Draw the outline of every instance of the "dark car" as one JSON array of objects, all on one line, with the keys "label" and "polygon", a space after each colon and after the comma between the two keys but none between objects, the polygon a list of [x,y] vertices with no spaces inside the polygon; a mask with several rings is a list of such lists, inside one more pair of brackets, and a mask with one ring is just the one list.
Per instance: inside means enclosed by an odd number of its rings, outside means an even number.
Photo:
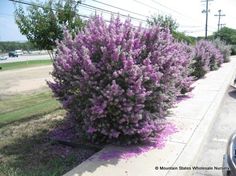
[{"label": "dark car", "polygon": [[224,155],[223,162],[223,168],[226,168],[224,169],[223,170],[223,176],[236,176],[236,132],[234,132],[231,136],[228,142],[226,154]]},{"label": "dark car", "polygon": [[18,57],[18,55],[15,51],[11,51],[8,53],[9,57]]}]

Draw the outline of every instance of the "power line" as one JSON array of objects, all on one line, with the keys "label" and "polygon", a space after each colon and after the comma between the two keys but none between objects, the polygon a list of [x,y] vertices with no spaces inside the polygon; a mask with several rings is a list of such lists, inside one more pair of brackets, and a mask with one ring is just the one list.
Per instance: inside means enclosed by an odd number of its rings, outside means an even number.
[{"label": "power line", "polygon": [[145,22],[147,21],[139,18],[138,18],[127,15],[122,14],[117,12],[113,12],[109,10],[105,9],[90,5],[83,3],[80,4],[94,9],[97,10],[104,12],[107,12],[111,14],[117,14],[121,16],[133,19],[138,21]]},{"label": "power line", "polygon": [[26,2],[18,0],[8,0],[16,3],[18,3],[28,5],[34,6],[42,8],[44,8],[44,7],[38,4]]},{"label": "power line", "polygon": [[136,2],[143,5],[144,6],[145,6],[158,11],[159,13],[160,11],[160,10],[154,7],[144,3],[137,0],[133,0]]},{"label": "power line", "polygon": [[[178,11],[168,7],[168,6],[165,5],[160,3],[155,0],[151,0],[155,3],[158,4],[163,7],[169,10],[174,12],[183,18],[187,19],[188,21],[192,20],[191,21],[195,20],[195,21],[197,20],[189,16],[187,16]],[[140,4],[151,9],[156,10],[158,11],[158,15],[161,11],[162,14],[166,14],[170,16],[172,15],[168,12],[165,12],[157,8],[155,8],[155,7],[143,2],[139,0],[132,0],[135,1],[135,2]]]},{"label": "power line", "polygon": [[[105,13],[112,14],[117,14],[121,16],[122,17],[124,17],[132,19],[143,22],[146,22],[146,20],[142,20],[144,19],[134,17],[116,12],[102,8],[98,7],[83,3],[81,3],[80,6],[84,8],[89,9],[90,11],[94,10],[96,14],[96,12],[97,10]],[[118,7],[105,3],[101,2],[97,0],[92,0],[95,2],[100,3],[104,5],[124,11],[135,14],[140,16],[147,17],[147,16],[131,11]],[[36,6],[40,8],[46,8],[41,5],[34,3],[30,3],[25,1],[15,0],[8,0],[10,1],[27,5]],[[134,0],[137,2],[148,7],[159,11],[160,10],[156,8],[141,2],[137,0]],[[201,26],[185,26],[183,25],[179,27],[199,28]],[[79,15],[81,17],[85,18],[89,18],[89,16],[81,14],[76,14]],[[56,9],[51,9],[54,10]]]},{"label": "power line", "polygon": [[121,10],[126,12],[141,16],[147,18],[149,17],[142,14],[128,10],[118,7],[105,3],[97,0],[91,0],[93,1],[107,6]]},{"label": "power line", "polygon": [[[45,9],[45,7],[41,5],[35,3],[31,3],[23,1],[15,0],[8,0],[16,3],[18,3],[31,6],[35,6],[40,8]],[[77,14],[78,15],[81,17],[88,18],[89,18],[87,15]],[[57,11],[55,9],[51,8],[52,10]]]},{"label": "power line", "polygon": [[[82,5],[81,7],[86,9],[87,10],[91,11],[89,12],[94,12],[96,16],[97,10],[95,9],[90,7],[84,6]],[[108,14],[112,14],[110,13],[105,11],[104,13]],[[103,21],[109,22],[109,20],[105,20]],[[90,13],[90,15],[91,15],[91,14]],[[89,18],[89,17],[88,16],[88,18]]]},{"label": "power line", "polygon": [[[90,5],[83,3],[81,3],[82,6],[90,9],[97,10],[111,14],[119,14],[121,16],[133,19],[139,21],[146,22],[145,20],[137,18],[122,14],[113,12],[109,10],[104,9]],[[42,9],[46,8],[41,5],[35,3],[31,3],[23,1],[15,0],[8,0],[16,3],[24,4],[26,5],[35,6],[40,8],[44,8]],[[79,15],[80,17],[89,18],[89,16],[80,14],[76,14]],[[56,11],[55,10],[55,9],[52,8],[52,10]]]},{"label": "power line", "polygon": [[[97,13],[95,12],[97,11],[92,8],[91,8],[84,6],[80,6],[84,8],[85,8],[90,11],[93,12],[94,12]],[[108,20],[104,19],[105,22],[110,23],[110,20]],[[141,26],[133,25],[135,27],[139,27]],[[108,12],[104,12],[109,14],[111,13]],[[89,17],[88,16],[88,18],[89,18]]]},{"label": "power line", "polygon": [[186,17],[185,15],[177,11],[162,4],[161,3],[156,1],[157,0],[152,0],[153,2],[161,6],[174,12],[178,14]]},{"label": "power line", "polygon": [[[187,19],[197,20],[191,17],[187,16],[184,14],[180,12],[165,5],[160,3],[161,2],[155,1],[157,0],[152,0],[152,2],[161,6],[179,15]],[[161,11],[162,13],[170,15],[169,14],[171,13],[166,13],[163,11],[152,6],[142,2],[138,0],[133,0],[140,4],[142,4],[142,5],[158,11],[159,12]]]},{"label": "power line", "polygon": [[[102,11],[108,13],[114,14],[114,12],[112,12],[112,11],[97,7],[82,3],[82,4],[86,6],[83,6],[87,8],[89,7],[93,9]],[[101,2],[97,0],[94,0],[92,1],[97,2],[104,5],[114,8],[121,10],[126,11],[130,13],[137,13],[135,12],[134,12],[120,8],[106,3]],[[160,10],[156,8],[146,4],[137,0],[134,0],[137,2],[145,6],[159,11]],[[198,28],[202,26],[179,26],[182,27],[195,27],[195,28],[197,27]],[[120,14],[122,16],[133,18],[135,17],[131,17],[126,15]],[[137,20],[144,21],[144,20],[138,18],[134,18]],[[176,11],[178,14],[182,14],[180,13]],[[168,8],[167,6],[164,7]],[[171,10],[173,10],[172,8]],[[140,13],[139,15],[141,15]],[[144,16],[143,14],[142,16]],[[147,17],[146,15],[145,17]]]}]

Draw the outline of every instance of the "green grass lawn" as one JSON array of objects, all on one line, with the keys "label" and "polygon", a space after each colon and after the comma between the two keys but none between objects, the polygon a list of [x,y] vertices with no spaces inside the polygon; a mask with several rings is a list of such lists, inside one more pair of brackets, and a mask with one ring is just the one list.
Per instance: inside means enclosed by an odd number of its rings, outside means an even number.
[{"label": "green grass lawn", "polygon": [[49,91],[43,91],[35,93],[20,95],[16,95],[0,99],[0,126],[16,121],[25,119],[45,114],[49,113],[55,110],[60,108],[60,104],[52,97],[52,93]]},{"label": "green grass lawn", "polygon": [[61,176],[95,153],[96,151],[79,148],[75,148],[55,143],[50,137],[50,132],[62,125],[66,119],[66,111],[62,109],[57,101],[52,96],[52,94],[47,88],[34,93],[30,92],[20,95],[0,96],[0,172],[0,176]]},{"label": "green grass lawn", "polygon": [[48,135],[51,130],[58,125],[62,123],[62,119],[58,118],[58,116],[65,116],[65,111],[61,110],[57,110],[49,114],[45,115],[38,116],[41,118],[35,119],[27,119],[27,121],[21,122],[18,121],[12,124],[6,125],[0,128],[0,149],[1,153],[0,162],[0,176],[60,176],[69,171],[78,164],[77,158],[79,154],[77,151],[79,149],[70,149],[71,154],[65,156],[61,155],[61,151],[67,151],[66,146],[60,146],[53,144]]},{"label": "green grass lawn", "polygon": [[2,69],[0,71],[10,70],[14,69],[25,68],[33,67],[37,66],[50,65],[52,64],[52,61],[50,60],[32,60],[30,61],[22,61],[18,62],[6,63],[2,63],[1,62],[0,67],[2,67]]}]

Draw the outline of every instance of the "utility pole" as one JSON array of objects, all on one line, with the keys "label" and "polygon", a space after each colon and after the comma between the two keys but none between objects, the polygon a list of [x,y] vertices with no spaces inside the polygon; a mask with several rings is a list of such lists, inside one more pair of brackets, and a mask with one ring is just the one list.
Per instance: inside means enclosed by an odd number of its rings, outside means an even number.
[{"label": "utility pole", "polygon": [[205,0],[200,2],[205,2],[206,4],[206,9],[202,11],[202,13],[206,13],[206,17],[205,30],[205,39],[207,39],[208,25],[208,13],[211,11],[208,9],[209,3],[209,1],[214,1],[212,0]]},{"label": "utility pole", "polygon": [[218,32],[220,29],[220,27],[224,25],[223,24],[221,25],[220,20],[221,22],[221,17],[224,16],[225,16],[225,14],[221,14],[221,9],[219,10],[218,11],[219,14],[215,14],[214,16],[218,16],[219,17],[218,20]]}]

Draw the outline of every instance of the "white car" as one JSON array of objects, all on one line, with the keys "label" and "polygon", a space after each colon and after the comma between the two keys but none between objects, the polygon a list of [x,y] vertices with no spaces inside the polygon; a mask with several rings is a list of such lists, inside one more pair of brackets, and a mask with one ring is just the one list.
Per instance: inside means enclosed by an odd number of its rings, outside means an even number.
[{"label": "white car", "polygon": [[15,52],[19,57],[19,55],[23,55],[23,51],[21,50],[15,50]]},{"label": "white car", "polygon": [[7,56],[0,56],[0,60],[6,60],[7,58]]}]

